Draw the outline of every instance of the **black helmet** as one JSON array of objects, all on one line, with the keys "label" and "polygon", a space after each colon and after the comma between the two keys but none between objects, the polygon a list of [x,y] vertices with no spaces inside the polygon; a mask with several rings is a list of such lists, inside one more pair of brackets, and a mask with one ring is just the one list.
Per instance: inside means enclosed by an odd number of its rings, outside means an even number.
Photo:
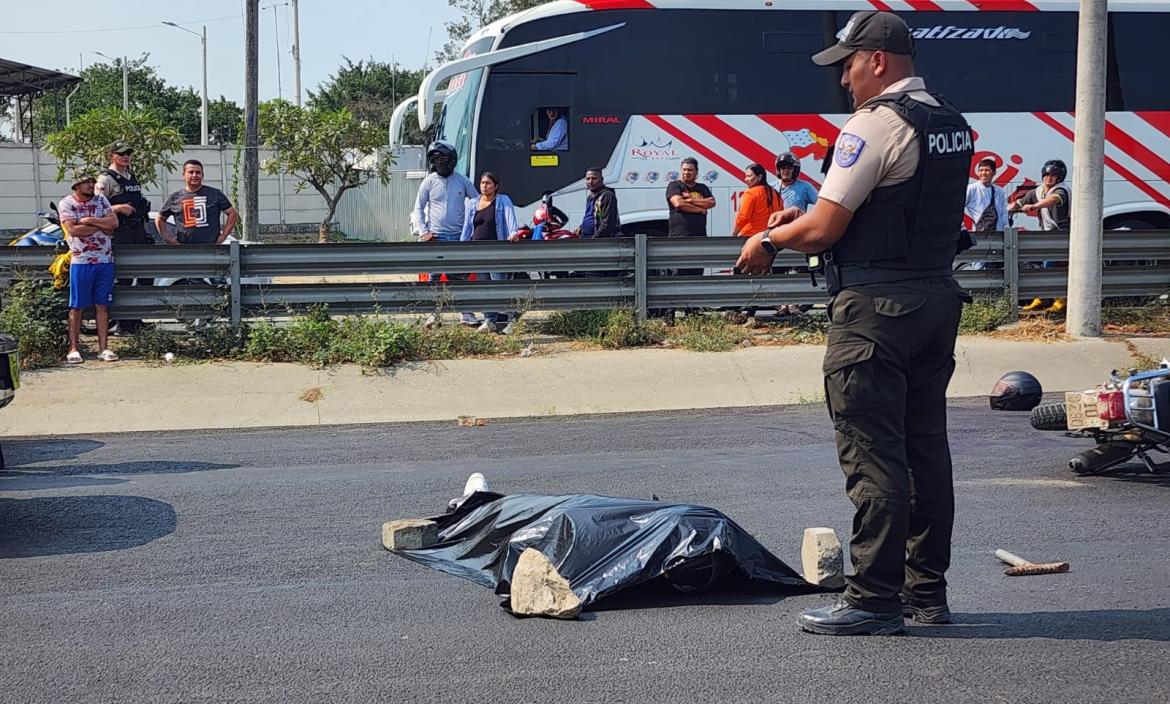
[{"label": "black helmet", "polygon": [[993,410],[1016,411],[1028,411],[1040,404],[1043,391],[1040,383],[1032,374],[1022,371],[1011,371],[1004,375],[994,386],[990,395],[990,406]]},{"label": "black helmet", "polygon": [[1067,175],[1067,168],[1064,162],[1058,159],[1046,161],[1042,168],[1041,175],[1044,176],[1051,174],[1056,176],[1058,181],[1064,181]]},{"label": "black helmet", "polygon": [[453,173],[455,167],[458,160],[458,156],[456,150],[450,145],[444,142],[437,141],[431,145],[426,154],[427,159],[427,163],[429,170],[438,172],[442,176],[446,177]]},{"label": "black helmet", "polygon": [[799,177],[801,169],[800,160],[791,152],[785,152],[778,155],[776,159],[776,168],[778,176],[782,165],[794,168],[793,178]]}]

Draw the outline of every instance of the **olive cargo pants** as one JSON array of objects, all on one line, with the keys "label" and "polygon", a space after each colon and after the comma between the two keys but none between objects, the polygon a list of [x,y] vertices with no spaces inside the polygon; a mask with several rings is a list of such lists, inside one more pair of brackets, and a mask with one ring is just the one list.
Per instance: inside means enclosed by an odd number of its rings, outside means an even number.
[{"label": "olive cargo pants", "polygon": [[971,299],[951,277],[850,287],[835,295],[828,306],[831,323],[823,369],[827,406],[835,428],[839,460],[845,475],[847,493],[856,508],[849,550],[856,574],[848,578],[844,598],[855,607],[881,612],[900,611],[899,595],[902,591],[918,606],[944,603],[954,511],[952,467],[946,424],[946,390],[954,369],[954,350],[962,302]]}]

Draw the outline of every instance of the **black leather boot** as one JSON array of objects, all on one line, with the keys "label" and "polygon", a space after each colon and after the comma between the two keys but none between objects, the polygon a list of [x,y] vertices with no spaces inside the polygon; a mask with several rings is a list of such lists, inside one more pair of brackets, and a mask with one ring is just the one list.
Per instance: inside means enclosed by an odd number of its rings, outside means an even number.
[{"label": "black leather boot", "polygon": [[899,612],[881,613],[868,611],[854,607],[843,600],[839,600],[832,605],[803,612],[797,619],[801,629],[812,633],[826,635],[896,635],[904,632],[903,614]]}]

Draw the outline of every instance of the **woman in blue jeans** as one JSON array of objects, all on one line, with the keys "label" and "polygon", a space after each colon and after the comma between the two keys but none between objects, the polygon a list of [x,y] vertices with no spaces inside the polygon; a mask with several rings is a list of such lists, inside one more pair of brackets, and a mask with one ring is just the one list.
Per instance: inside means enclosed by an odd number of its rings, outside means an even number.
[{"label": "woman in blue jeans", "polygon": [[[498,177],[490,172],[484,172],[479,179],[480,198],[467,198],[463,229],[461,237],[462,241],[507,240],[509,236],[518,229],[513,203],[507,195],[500,193],[500,183]],[[498,332],[500,324],[508,324],[508,315],[496,312],[484,312],[484,321],[477,330],[481,332]],[[512,278],[512,273],[487,272],[476,274],[479,281],[494,280],[508,280]]]}]

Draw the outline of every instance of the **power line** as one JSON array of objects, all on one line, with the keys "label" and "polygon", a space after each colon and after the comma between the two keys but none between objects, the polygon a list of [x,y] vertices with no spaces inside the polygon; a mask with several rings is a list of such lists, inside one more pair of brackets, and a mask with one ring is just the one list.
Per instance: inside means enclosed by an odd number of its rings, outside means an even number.
[{"label": "power line", "polygon": [[[0,31],[0,35],[44,35],[90,33],[114,32],[119,31],[134,31],[150,29],[158,29],[159,24],[155,23],[149,25],[125,27],[116,27],[93,29],[60,30],[14,31]],[[214,18],[188,20],[176,24],[188,24],[207,23],[239,19],[243,15],[234,15]]]}]

